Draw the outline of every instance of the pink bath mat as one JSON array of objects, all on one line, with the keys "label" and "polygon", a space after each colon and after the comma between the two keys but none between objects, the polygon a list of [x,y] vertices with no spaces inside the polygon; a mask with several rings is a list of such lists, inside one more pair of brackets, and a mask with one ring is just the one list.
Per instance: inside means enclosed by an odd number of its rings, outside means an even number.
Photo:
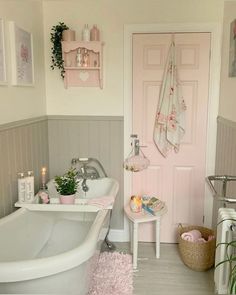
[{"label": "pink bath mat", "polygon": [[109,252],[104,252],[100,254],[99,259],[98,265],[94,273],[91,284],[90,290],[88,295],[133,295],[133,281],[132,260],[132,256],[128,254],[123,254],[116,252],[111,253]]}]

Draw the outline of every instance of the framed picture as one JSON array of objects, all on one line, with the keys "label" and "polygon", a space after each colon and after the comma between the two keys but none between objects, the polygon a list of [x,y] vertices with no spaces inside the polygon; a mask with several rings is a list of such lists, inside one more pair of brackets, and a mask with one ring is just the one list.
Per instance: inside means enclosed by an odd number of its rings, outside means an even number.
[{"label": "framed picture", "polygon": [[5,43],[4,28],[4,24],[3,19],[0,19],[0,85],[5,85],[7,83],[6,76],[6,70],[5,53]]},{"label": "framed picture", "polygon": [[10,36],[10,41],[12,60],[12,84],[19,86],[34,86],[34,74],[33,51],[33,45],[32,34],[17,26],[14,22],[9,22]]},{"label": "framed picture", "polygon": [[229,56],[229,77],[236,77],[236,19],[232,21],[230,27],[230,39]]}]

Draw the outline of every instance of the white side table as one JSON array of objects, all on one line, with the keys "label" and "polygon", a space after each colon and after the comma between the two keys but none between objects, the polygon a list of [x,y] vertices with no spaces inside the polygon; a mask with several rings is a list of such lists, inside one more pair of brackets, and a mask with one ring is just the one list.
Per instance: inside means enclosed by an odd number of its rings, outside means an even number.
[{"label": "white side table", "polygon": [[130,237],[131,245],[131,249],[133,253],[133,268],[135,269],[137,268],[138,248],[138,227],[139,223],[142,223],[155,221],[156,225],[156,258],[160,258],[160,222],[161,216],[165,214],[167,212],[167,208],[166,206],[158,212],[158,215],[152,215],[143,210],[139,213],[135,213],[130,210],[130,206],[128,204],[124,209],[125,213],[127,217],[131,222]]}]

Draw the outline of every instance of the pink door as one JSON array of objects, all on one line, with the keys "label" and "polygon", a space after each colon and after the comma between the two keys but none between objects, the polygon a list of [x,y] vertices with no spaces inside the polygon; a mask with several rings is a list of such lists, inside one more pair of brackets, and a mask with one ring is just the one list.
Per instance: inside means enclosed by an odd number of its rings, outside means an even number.
[{"label": "pink door", "polygon": [[[162,219],[161,228],[161,242],[176,242],[176,230],[178,223],[199,225],[203,224],[206,147],[207,114],[208,100],[208,87],[210,44],[210,33],[175,33],[175,39],[177,66],[183,94],[187,106],[186,117],[186,132],[181,144],[179,153],[172,152],[167,158],[163,157],[157,149],[153,141],[153,133],[154,121],[165,64],[172,38],[172,34],[133,34],[133,133],[138,134],[141,145],[146,145],[143,151],[150,160],[151,164],[148,169],[141,172],[133,173],[132,184],[132,194],[144,194],[157,195],[167,204],[168,212]],[[140,228],[139,239],[145,241],[154,241],[154,231],[151,224],[144,224]]]}]

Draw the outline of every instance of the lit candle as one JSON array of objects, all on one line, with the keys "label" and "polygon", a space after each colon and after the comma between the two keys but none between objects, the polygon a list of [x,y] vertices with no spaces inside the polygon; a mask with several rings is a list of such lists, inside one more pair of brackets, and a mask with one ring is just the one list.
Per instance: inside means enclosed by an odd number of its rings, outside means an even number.
[{"label": "lit candle", "polygon": [[42,180],[42,184],[45,185],[46,183],[46,169],[47,171],[46,167],[42,167],[41,174]]}]

